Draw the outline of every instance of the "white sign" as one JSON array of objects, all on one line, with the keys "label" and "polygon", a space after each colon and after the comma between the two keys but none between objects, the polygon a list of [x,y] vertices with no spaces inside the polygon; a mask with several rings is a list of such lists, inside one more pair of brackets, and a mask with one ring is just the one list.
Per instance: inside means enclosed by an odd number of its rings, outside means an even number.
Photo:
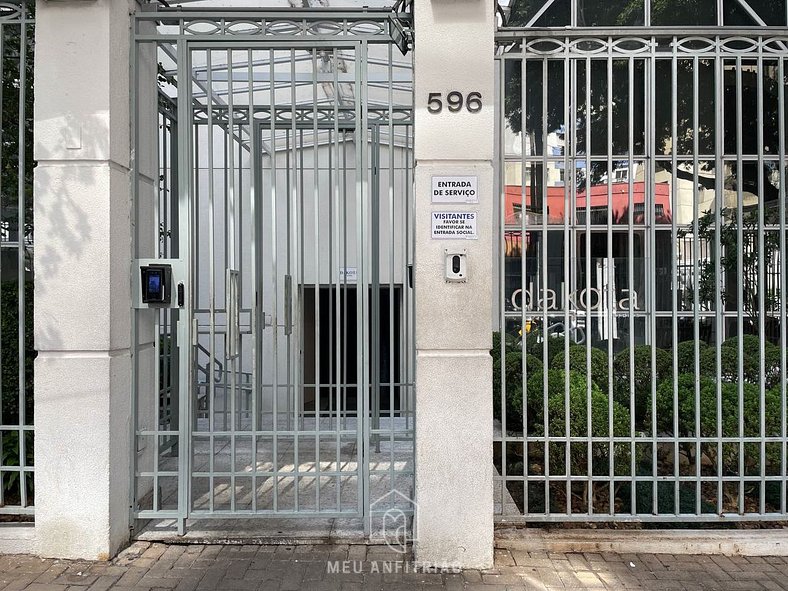
[{"label": "white sign", "polygon": [[463,212],[432,212],[432,239],[477,239],[477,212],[473,211],[465,211]]},{"label": "white sign", "polygon": [[358,272],[356,267],[344,267],[339,269],[339,282],[353,283],[357,282],[358,276]]},{"label": "white sign", "polygon": [[432,176],[432,203],[478,203],[478,176]]}]

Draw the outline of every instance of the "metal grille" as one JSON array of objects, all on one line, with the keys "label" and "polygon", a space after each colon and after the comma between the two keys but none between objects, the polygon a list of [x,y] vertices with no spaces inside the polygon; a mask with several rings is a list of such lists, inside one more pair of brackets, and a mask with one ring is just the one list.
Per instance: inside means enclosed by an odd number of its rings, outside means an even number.
[{"label": "metal grille", "polygon": [[788,42],[784,30],[694,30],[683,35],[676,31],[504,30],[499,33],[499,193],[500,197],[499,326],[494,351],[497,511],[499,521],[694,521],[781,520],[786,516],[786,357],[785,266],[785,88]]},{"label": "metal grille", "polygon": [[0,104],[3,110],[0,125],[0,310],[2,315],[0,326],[0,514],[32,517],[34,500],[33,479],[33,451],[34,439],[33,416],[33,314],[32,115],[33,93],[33,16],[27,2],[0,2]]},{"label": "metal grille", "polygon": [[[407,273],[413,256],[412,219],[412,67],[394,43],[404,34],[402,19],[387,11],[333,12],[329,17],[318,12],[238,11],[219,15],[210,11],[164,10],[137,17],[137,152],[149,137],[158,137],[158,201],[147,206],[144,164],[137,166],[137,258],[153,256],[151,225],[159,230],[155,257],[186,260],[190,280],[184,309],[137,313],[137,450],[134,517],[175,518],[184,531],[186,519],[245,517],[318,517],[355,519],[368,535],[380,527],[380,517],[391,508],[412,514],[413,462],[413,293]],[[158,72],[159,130],[146,129],[144,115],[154,54]],[[152,385],[145,375],[151,364],[157,373]]]}]

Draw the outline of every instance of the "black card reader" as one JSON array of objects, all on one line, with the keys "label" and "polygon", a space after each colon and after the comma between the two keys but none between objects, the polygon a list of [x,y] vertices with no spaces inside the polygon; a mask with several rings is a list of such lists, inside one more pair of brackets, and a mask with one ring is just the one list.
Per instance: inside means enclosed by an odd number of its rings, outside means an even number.
[{"label": "black card reader", "polygon": [[146,304],[155,304],[166,305],[170,303],[171,267],[168,265],[149,265],[141,267],[141,280],[142,302]]}]

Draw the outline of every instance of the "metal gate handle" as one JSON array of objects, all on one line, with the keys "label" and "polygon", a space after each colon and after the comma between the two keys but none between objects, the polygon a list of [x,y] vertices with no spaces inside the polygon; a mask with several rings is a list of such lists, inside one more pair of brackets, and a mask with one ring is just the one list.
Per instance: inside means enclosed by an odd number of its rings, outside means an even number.
[{"label": "metal gate handle", "polygon": [[239,356],[240,350],[240,303],[239,272],[236,270],[227,269],[227,293],[228,337],[228,356],[231,360]]},{"label": "metal gate handle", "polygon": [[285,335],[290,335],[292,332],[292,276],[288,274],[285,277],[284,289],[285,307],[284,313],[285,315],[285,322],[284,331]]}]

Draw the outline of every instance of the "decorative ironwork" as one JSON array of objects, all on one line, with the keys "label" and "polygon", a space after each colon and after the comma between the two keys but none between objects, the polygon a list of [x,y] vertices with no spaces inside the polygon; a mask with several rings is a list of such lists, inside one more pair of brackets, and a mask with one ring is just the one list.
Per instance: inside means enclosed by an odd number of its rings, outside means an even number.
[{"label": "decorative ironwork", "polygon": [[[788,43],[788,36],[766,36],[746,37],[739,35],[707,37],[697,36],[679,36],[671,35],[644,37],[640,36],[611,36],[603,38],[598,38],[559,36],[547,38],[539,36],[531,37],[526,33],[522,33],[522,44],[509,49],[503,57],[519,57],[522,51],[530,55],[551,56],[566,55],[570,57],[581,58],[597,56],[604,57],[608,56],[671,55],[675,52],[692,56],[707,57],[717,55],[757,55],[758,53],[780,55],[785,54]],[[511,42],[512,36],[499,37],[506,45]]]},{"label": "decorative ironwork", "polygon": [[254,12],[206,11],[161,8],[155,11],[143,12],[137,15],[137,23],[152,22],[159,24],[160,31],[152,35],[148,32],[142,33],[138,24],[138,39],[173,38],[180,36],[190,39],[209,41],[224,38],[233,39],[277,41],[298,40],[326,41],[346,39],[365,40],[371,43],[394,43],[404,55],[412,44],[412,34],[409,14],[392,12],[387,10],[370,10],[333,13],[329,19],[324,11],[307,9],[295,11],[268,11],[262,10]]},{"label": "decorative ironwork", "polygon": [[[281,129],[290,129],[294,125],[301,129],[312,129],[316,124],[319,129],[331,129],[336,124],[343,128],[355,128],[357,123],[355,107],[325,107],[299,106],[295,108],[287,106],[275,106],[274,110],[275,114],[275,127]],[[402,125],[413,125],[413,108],[368,107],[366,114],[366,120],[369,125]],[[229,112],[227,107],[212,106],[210,120],[216,125],[227,125]],[[271,107],[263,105],[253,108],[255,122],[264,122],[270,126]],[[209,120],[208,108],[204,106],[193,107],[193,116],[195,124],[207,124]],[[233,110],[233,125],[249,125],[249,109]]]}]

